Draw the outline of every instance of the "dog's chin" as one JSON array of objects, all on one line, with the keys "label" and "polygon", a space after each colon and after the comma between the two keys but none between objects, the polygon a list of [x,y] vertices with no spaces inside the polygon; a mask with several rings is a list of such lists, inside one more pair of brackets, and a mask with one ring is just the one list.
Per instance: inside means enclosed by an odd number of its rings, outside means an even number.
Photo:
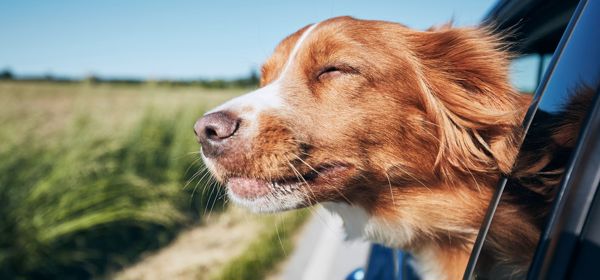
[{"label": "dog's chin", "polygon": [[257,179],[234,177],[236,178],[230,178],[226,184],[228,196],[231,201],[252,211],[258,213],[267,213],[278,212],[306,207],[312,204],[310,200],[302,189],[301,183],[285,183],[273,182]]},{"label": "dog's chin", "polygon": [[300,176],[295,176],[277,180],[267,180],[258,178],[240,177],[230,177],[225,180],[228,195],[231,201],[252,211],[261,213],[277,212],[307,207],[319,202],[327,201],[331,197],[330,193],[332,189],[338,191],[339,186],[343,183],[350,172],[353,168],[348,165],[332,164],[321,167]]}]

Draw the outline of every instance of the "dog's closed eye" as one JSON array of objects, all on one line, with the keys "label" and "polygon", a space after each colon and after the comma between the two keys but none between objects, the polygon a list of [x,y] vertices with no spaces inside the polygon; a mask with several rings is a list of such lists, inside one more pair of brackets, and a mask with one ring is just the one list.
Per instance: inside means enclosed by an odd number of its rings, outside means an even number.
[{"label": "dog's closed eye", "polygon": [[317,79],[321,80],[326,79],[328,79],[340,76],[342,74],[342,70],[339,68],[335,66],[327,66],[320,70],[317,76]]},{"label": "dog's closed eye", "polygon": [[324,67],[318,72],[317,77],[318,80],[321,81],[338,77],[344,74],[357,74],[358,72],[356,69],[350,66],[346,65],[329,65]]}]

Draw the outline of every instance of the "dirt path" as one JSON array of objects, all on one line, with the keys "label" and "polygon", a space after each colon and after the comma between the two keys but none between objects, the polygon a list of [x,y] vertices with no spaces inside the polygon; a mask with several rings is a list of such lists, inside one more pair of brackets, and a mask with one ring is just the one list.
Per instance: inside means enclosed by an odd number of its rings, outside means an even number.
[{"label": "dirt path", "polygon": [[231,207],[226,212],[208,219],[205,225],[193,228],[180,234],[170,245],[158,251],[143,258],[138,263],[115,274],[115,280],[133,280],[142,279],[147,280],[172,279],[177,280],[206,279],[231,258],[240,254],[259,233],[263,224],[258,216],[249,214],[238,208]]}]

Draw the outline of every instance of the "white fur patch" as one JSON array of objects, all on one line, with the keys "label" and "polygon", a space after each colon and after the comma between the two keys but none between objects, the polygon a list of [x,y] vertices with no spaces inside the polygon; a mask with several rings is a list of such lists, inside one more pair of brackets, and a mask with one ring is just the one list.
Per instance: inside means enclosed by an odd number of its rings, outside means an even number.
[{"label": "white fur patch", "polygon": [[430,249],[424,249],[420,250],[418,254],[413,254],[414,258],[410,264],[415,270],[422,280],[443,280],[447,279],[447,275],[442,272],[437,261],[435,251]]},{"label": "white fur patch", "polygon": [[367,238],[366,233],[367,224],[369,224],[369,214],[363,209],[359,207],[353,206],[346,203],[326,202],[321,203],[324,207],[326,209],[332,213],[338,215],[342,219],[347,241],[348,240],[359,239],[363,239]]},{"label": "white fur patch", "polygon": [[239,117],[243,119],[252,121],[256,119],[256,115],[261,112],[270,109],[284,108],[284,104],[280,94],[280,82],[275,82],[251,92],[230,100],[208,112],[204,115],[215,112],[222,111],[230,111],[237,112]]},{"label": "white fur patch", "polygon": [[376,217],[371,216],[363,208],[345,203],[331,202],[323,202],[325,208],[333,213],[337,214],[342,218],[348,239],[353,239],[362,238],[385,245],[390,247],[399,248],[403,247],[413,239],[415,234],[411,227],[400,220],[388,222]]},{"label": "white fur patch", "polygon": [[278,79],[279,80],[283,79],[282,78],[287,72],[290,66],[293,62],[297,53],[299,50],[301,46],[310,33],[317,27],[319,23],[316,23],[311,26],[304,32],[298,40],[289,56],[287,61],[281,74]]}]

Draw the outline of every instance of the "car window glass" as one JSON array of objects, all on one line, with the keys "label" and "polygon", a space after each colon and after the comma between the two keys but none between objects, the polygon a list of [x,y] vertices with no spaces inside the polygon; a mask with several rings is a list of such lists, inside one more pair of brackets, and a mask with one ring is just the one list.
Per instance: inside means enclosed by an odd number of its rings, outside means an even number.
[{"label": "car window glass", "polygon": [[526,54],[516,58],[511,62],[510,69],[510,76],[513,86],[520,92],[524,94],[533,94],[542,77],[541,76],[547,69],[551,58],[551,54]]},{"label": "car window glass", "polygon": [[556,192],[560,188],[565,167],[577,142],[580,125],[585,119],[588,110],[600,83],[600,30],[598,24],[600,1],[590,1],[583,9],[580,17],[548,77],[548,81],[543,90],[538,106],[516,161],[515,167],[506,184],[479,256],[474,275],[476,279],[521,279],[525,277],[541,232],[545,227]]}]

